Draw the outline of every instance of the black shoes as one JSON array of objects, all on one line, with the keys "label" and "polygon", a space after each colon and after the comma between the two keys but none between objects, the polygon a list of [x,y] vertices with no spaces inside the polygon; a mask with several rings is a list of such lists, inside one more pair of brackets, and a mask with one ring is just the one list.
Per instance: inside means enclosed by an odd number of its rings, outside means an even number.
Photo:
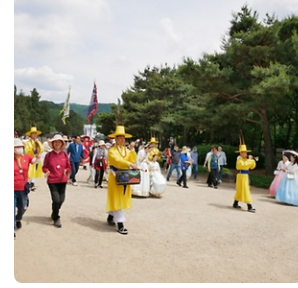
[{"label": "black shoes", "polygon": [[247,212],[255,213],[256,211],[256,209],[255,208],[251,208],[247,210],[249,211]]},{"label": "black shoes", "polygon": [[183,188],[190,188],[187,186],[183,186]]},{"label": "black shoes", "polygon": [[116,224],[113,219],[113,216],[111,215],[109,215],[107,219],[108,224],[111,226],[115,226]]},{"label": "black shoes", "polygon": [[181,183],[178,181],[175,183],[180,186],[181,186]]},{"label": "black shoes", "polygon": [[30,185],[30,189],[31,191],[35,191],[36,189],[35,183],[33,182],[31,182]]},{"label": "black shoes", "polygon": [[119,229],[118,228],[118,232],[123,235],[127,235],[128,234],[128,230],[125,228],[123,227]]},{"label": "black shoes", "polygon": [[256,211],[256,209],[252,207],[252,204],[248,203],[247,205],[248,209],[248,212],[255,213]]},{"label": "black shoes", "polygon": [[118,230],[117,230],[120,234],[125,235],[129,234],[128,233],[128,230],[125,228],[124,227],[123,223],[119,222],[118,225]]},{"label": "black shoes", "polygon": [[16,226],[19,230],[22,226],[22,225],[21,221],[16,221]]},{"label": "black shoes", "polygon": [[241,209],[241,206],[238,205],[238,201],[235,200],[233,204],[233,208],[240,209]]},{"label": "black shoes", "polygon": [[62,225],[59,217],[55,222],[54,220],[54,226],[58,228],[61,228],[62,226]]},{"label": "black shoes", "polygon": [[[256,211],[256,209],[252,207],[252,205],[248,203],[247,205],[248,209],[247,211],[253,213],[257,212]],[[238,201],[235,200],[233,204],[233,208],[240,209],[241,209],[241,206],[238,205]]]}]

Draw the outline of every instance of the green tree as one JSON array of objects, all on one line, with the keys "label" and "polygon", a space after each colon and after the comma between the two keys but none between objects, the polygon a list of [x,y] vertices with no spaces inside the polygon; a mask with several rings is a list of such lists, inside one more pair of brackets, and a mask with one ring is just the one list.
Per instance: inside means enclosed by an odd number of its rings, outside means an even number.
[{"label": "green tree", "polygon": [[78,135],[82,135],[84,130],[84,124],[79,118],[77,114],[72,110],[70,110],[69,116],[66,120],[66,124],[65,125],[62,121],[62,117],[60,113],[56,116],[55,121],[55,129],[65,135],[73,136]]},{"label": "green tree", "polygon": [[28,108],[27,109],[27,104],[28,102],[26,98],[28,98],[23,94],[22,90],[18,95],[15,95],[14,112],[14,130],[18,132],[19,136],[23,135],[29,130],[30,126],[30,125],[27,124],[30,123],[30,112]]},{"label": "green tree", "polygon": [[[115,117],[113,113],[109,113],[104,112],[97,114],[95,117],[94,122],[96,125],[96,130],[102,134],[106,136],[113,133],[114,132],[116,127],[115,122]],[[112,104],[112,106],[117,106],[114,104]],[[116,109],[115,107],[111,109]]]},{"label": "green tree", "polygon": [[[277,46],[281,44],[278,34],[280,23],[267,16],[267,26],[257,22],[257,13],[250,10],[244,5],[242,12],[235,14],[229,34],[230,38],[223,41],[223,53],[217,53],[213,55],[205,55],[199,62],[195,64],[188,60],[184,64],[180,70],[186,82],[188,76],[190,83],[198,88],[198,94],[204,95],[206,115],[209,115],[209,128],[214,123],[220,124],[222,118],[231,123],[231,115],[233,115],[239,129],[243,129],[244,123],[253,123],[261,127],[264,141],[266,165],[266,173],[271,175],[275,167],[275,161],[273,154],[270,119],[277,111],[276,107],[283,101],[290,101],[291,85],[290,66],[285,63],[280,63],[276,53]],[[220,113],[217,112],[218,104],[222,103]],[[287,53],[291,52],[288,48]]]}]

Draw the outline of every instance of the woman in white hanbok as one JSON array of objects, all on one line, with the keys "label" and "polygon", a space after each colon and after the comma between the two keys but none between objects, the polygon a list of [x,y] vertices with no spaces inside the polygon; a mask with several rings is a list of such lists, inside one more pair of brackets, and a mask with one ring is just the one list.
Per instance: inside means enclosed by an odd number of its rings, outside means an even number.
[{"label": "woman in white hanbok", "polygon": [[150,150],[150,146],[149,144],[145,146],[144,147],[144,148],[139,150],[138,152],[137,161],[137,165],[140,170],[140,184],[131,185],[132,191],[132,195],[136,196],[145,197],[149,197],[150,185],[150,178],[149,174],[148,163],[149,163],[148,158]]},{"label": "woman in white hanbok", "polygon": [[157,161],[158,156],[157,155],[153,155],[152,161],[149,163],[150,179],[150,194],[157,197],[161,197],[162,195],[165,191],[167,182],[166,183],[166,178],[163,176],[161,172],[159,163]]},{"label": "woman in white hanbok", "polygon": [[296,206],[298,206],[298,153],[295,151],[290,151],[291,156],[290,157],[290,162],[291,162],[287,167],[284,175],[277,189],[276,196],[275,195],[276,200],[289,204]]}]

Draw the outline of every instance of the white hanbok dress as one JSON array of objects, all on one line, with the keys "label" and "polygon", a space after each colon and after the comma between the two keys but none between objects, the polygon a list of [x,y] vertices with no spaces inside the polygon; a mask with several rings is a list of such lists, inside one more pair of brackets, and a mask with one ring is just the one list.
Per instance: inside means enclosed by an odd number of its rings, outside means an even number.
[{"label": "white hanbok dress", "polygon": [[291,164],[287,166],[287,168],[277,189],[276,196],[275,195],[276,200],[289,204],[296,206],[298,206],[298,166],[295,162],[295,164]]},{"label": "white hanbok dress", "polygon": [[137,165],[140,170],[140,184],[131,185],[132,191],[132,195],[136,196],[145,197],[149,197],[150,187],[150,179],[148,165],[149,161],[148,160],[148,153],[146,153],[145,149],[141,149],[138,153],[137,160]]},{"label": "white hanbok dress", "polygon": [[161,172],[159,163],[157,161],[153,161],[149,163],[150,179],[150,194],[157,197],[161,197],[165,191],[167,183],[166,179],[162,174]]}]

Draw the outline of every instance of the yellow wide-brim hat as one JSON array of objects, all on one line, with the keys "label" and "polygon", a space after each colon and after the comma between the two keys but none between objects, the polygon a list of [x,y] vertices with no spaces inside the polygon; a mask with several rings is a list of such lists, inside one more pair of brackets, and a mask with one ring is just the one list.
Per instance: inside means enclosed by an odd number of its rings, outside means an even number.
[{"label": "yellow wide-brim hat", "polygon": [[113,134],[108,135],[109,138],[114,138],[118,136],[123,136],[127,138],[131,138],[132,136],[131,134],[125,133],[125,129],[124,126],[118,126],[117,125],[116,130]]},{"label": "yellow wide-brim hat", "polygon": [[158,143],[160,142],[156,141],[155,137],[151,137],[151,139],[149,143]]},{"label": "yellow wide-brim hat", "polygon": [[181,152],[183,154],[190,152],[190,150],[187,146],[183,146]]},{"label": "yellow wide-brim hat", "polygon": [[247,149],[246,145],[239,145],[239,151],[235,151],[235,153],[247,152],[251,152],[253,150],[247,150]]},{"label": "yellow wide-brim hat", "polygon": [[37,128],[35,127],[31,127],[30,131],[26,132],[26,135],[29,136],[33,133],[37,133],[37,135],[39,135],[43,132],[37,130]]}]

